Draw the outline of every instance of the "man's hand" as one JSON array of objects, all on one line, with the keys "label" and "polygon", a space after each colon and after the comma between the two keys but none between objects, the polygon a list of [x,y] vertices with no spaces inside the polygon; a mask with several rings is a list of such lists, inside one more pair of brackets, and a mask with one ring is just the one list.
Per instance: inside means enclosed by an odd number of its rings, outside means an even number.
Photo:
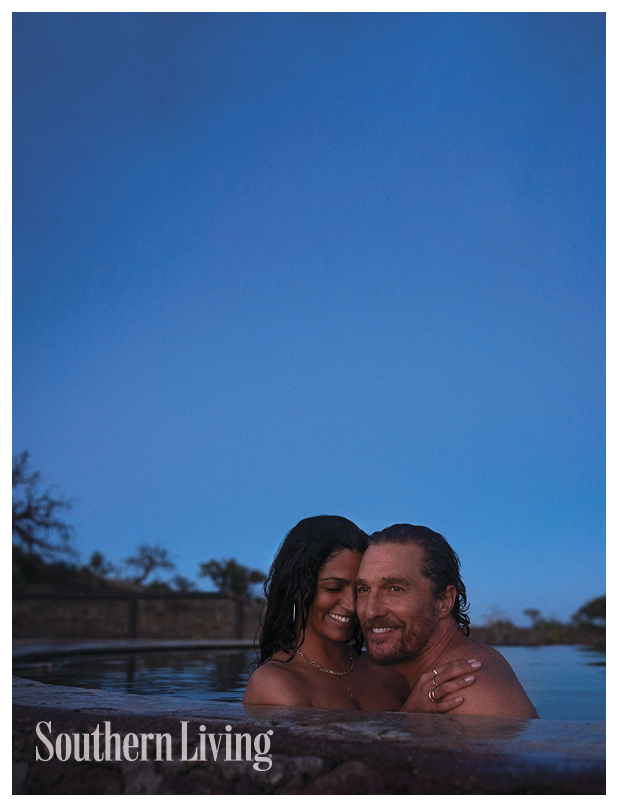
[{"label": "man's hand", "polygon": [[422,675],[419,679],[407,700],[400,711],[409,712],[437,714],[446,713],[454,709],[464,701],[462,696],[451,696],[474,683],[476,677],[470,673],[481,668],[481,662],[472,659],[467,661],[459,660],[447,663]]}]

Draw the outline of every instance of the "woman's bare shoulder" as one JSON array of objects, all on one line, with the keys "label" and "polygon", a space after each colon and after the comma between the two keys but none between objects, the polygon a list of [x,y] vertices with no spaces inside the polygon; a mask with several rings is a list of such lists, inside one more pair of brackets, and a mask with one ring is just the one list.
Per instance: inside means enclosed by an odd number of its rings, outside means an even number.
[{"label": "woman's bare shoulder", "polygon": [[244,705],[274,705],[297,706],[312,706],[305,689],[295,669],[290,664],[276,658],[268,661],[258,667],[252,674],[247,685],[243,699]]}]

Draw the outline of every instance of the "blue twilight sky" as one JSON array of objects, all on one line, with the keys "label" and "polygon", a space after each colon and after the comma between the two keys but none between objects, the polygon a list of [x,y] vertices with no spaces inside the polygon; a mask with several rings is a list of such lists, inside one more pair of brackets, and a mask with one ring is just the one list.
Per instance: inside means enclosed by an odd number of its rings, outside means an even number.
[{"label": "blue twilight sky", "polygon": [[605,590],[604,481],[604,172],[605,130],[604,13],[15,13],[14,28],[14,453],[29,450],[33,467],[70,500],[82,563],[97,549],[118,563],[142,543],[165,545],[177,561],[177,572],[195,581],[199,562],[230,557],[266,571],[278,545],[298,519],[324,513],[344,515],[369,532],[403,520],[442,531],[460,555],[474,623],[499,613],[525,625],[525,607],[562,619]]}]

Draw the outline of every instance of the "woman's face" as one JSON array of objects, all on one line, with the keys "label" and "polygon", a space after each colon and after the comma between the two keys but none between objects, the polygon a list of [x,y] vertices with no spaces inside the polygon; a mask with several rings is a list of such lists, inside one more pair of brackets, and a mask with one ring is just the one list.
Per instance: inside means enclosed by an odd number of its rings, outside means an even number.
[{"label": "woman's face", "polygon": [[334,641],[345,642],[350,636],[356,617],[356,606],[355,583],[362,553],[347,549],[341,551],[325,563],[318,575],[317,593],[308,613],[307,630]]}]

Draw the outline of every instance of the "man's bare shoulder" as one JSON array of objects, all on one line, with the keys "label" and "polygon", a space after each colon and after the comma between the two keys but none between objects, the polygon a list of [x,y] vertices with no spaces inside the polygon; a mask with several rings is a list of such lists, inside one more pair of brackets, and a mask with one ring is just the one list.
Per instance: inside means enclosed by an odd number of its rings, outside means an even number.
[{"label": "man's bare shoulder", "polygon": [[356,699],[361,709],[372,711],[399,711],[409,696],[410,692],[409,686],[405,678],[392,666],[378,666],[370,662],[368,654],[364,652],[356,659],[352,679]]},{"label": "man's bare shoulder", "polygon": [[[477,655],[483,655],[488,660],[492,660],[502,665],[513,673],[511,666],[500,652],[490,645],[472,637],[468,637],[468,641],[474,645]],[[480,657],[479,660],[483,660]]]},{"label": "man's bare shoulder", "polygon": [[509,717],[538,718],[538,714],[506,659],[494,648],[478,640],[468,638],[466,642],[474,658],[483,664],[475,674],[475,683],[467,689],[463,703],[452,711],[452,714],[468,714]]},{"label": "man's bare shoulder", "polygon": [[410,688],[404,676],[393,666],[379,666],[371,662],[367,652],[362,652],[355,664],[362,676],[375,687],[384,687],[397,694],[402,703],[406,700],[410,693]]},{"label": "man's bare shoulder", "polygon": [[310,700],[295,670],[289,663],[273,659],[264,663],[253,672],[247,685],[243,699],[243,704],[248,705],[312,706]]}]

